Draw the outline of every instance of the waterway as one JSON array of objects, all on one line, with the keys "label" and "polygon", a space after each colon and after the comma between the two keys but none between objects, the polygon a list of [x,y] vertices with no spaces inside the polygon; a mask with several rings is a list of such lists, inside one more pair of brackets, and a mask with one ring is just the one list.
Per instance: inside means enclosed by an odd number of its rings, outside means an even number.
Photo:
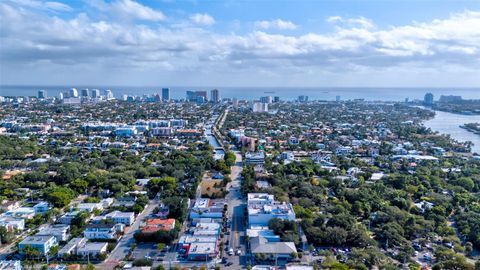
[{"label": "waterway", "polygon": [[461,125],[468,123],[473,123],[475,122],[480,123],[480,115],[468,115],[456,114],[447,112],[439,111],[435,111],[435,117],[431,119],[424,122],[425,126],[433,130],[443,134],[448,134],[454,139],[461,142],[471,141],[474,145],[472,147],[472,152],[475,153],[480,154],[480,135],[475,134],[466,130],[467,129],[460,128]]},{"label": "waterway", "polygon": [[222,147],[215,136],[213,134],[213,125],[219,116],[220,115],[214,115],[206,125],[204,135],[208,141],[210,145],[214,146],[214,159],[216,160],[225,158],[224,157],[225,153]]}]

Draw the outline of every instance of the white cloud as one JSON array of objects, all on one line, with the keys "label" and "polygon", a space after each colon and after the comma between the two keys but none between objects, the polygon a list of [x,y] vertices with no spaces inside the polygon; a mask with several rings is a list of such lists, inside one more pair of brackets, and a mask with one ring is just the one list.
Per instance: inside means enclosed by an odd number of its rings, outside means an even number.
[{"label": "white cloud", "polygon": [[212,25],[215,23],[215,19],[211,16],[205,13],[204,14],[198,13],[190,16],[190,20],[194,23],[201,25],[205,25],[207,26]]},{"label": "white cloud", "polygon": [[[413,72],[411,67],[438,70],[453,70],[460,66],[462,71],[468,70],[480,76],[480,12],[469,11],[453,14],[447,18],[380,29],[369,20],[361,17],[353,18],[332,17],[327,20],[337,25],[332,32],[324,33],[313,32],[301,34],[272,34],[265,30],[274,29],[295,29],[288,22],[277,20],[256,23],[257,30],[247,33],[219,33],[210,28],[204,29],[187,25],[175,27],[167,21],[162,24],[142,24],[135,20],[157,21],[166,19],[163,13],[129,0],[121,0],[114,2],[95,1],[96,8],[101,16],[80,13],[72,18],[62,18],[43,8],[25,8],[26,4],[18,4],[10,2],[0,2],[0,24],[2,28],[2,43],[0,54],[1,68],[12,72],[2,76],[2,80],[15,78],[22,83],[22,78],[13,71],[28,70],[38,74],[55,67],[67,73],[73,65],[77,70],[85,65],[85,73],[92,69],[107,75],[112,70],[125,70],[125,75],[136,70],[188,74],[199,72],[214,74],[251,74],[254,79],[262,70],[282,77],[297,76],[306,79],[317,74],[339,74],[347,72],[389,72],[393,69],[397,72]],[[194,14],[190,19],[195,23],[206,25],[212,22],[207,14]],[[130,21],[111,20],[111,13],[115,10]],[[104,76],[91,74],[100,80]],[[68,75],[73,77],[80,72]]]},{"label": "white cloud", "polygon": [[265,29],[269,29],[288,30],[293,30],[297,28],[297,25],[296,25],[290,21],[286,21],[279,19],[275,19],[277,20],[265,21],[267,20],[261,21],[257,21],[253,24],[256,28]]},{"label": "white cloud", "polygon": [[337,25],[338,24],[349,27],[371,28],[375,26],[373,22],[370,20],[366,18],[362,17],[348,18],[344,18],[340,16],[331,16],[326,19],[326,22]]},{"label": "white cloud", "polygon": [[121,17],[149,21],[161,21],[165,20],[165,16],[162,12],[146,6],[132,0],[117,0],[111,4],[111,12],[115,13]]}]

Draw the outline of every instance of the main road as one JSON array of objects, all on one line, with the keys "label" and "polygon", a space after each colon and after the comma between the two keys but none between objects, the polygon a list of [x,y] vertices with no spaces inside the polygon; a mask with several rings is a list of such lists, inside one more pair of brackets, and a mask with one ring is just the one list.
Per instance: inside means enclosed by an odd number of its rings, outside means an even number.
[{"label": "main road", "polygon": [[229,244],[224,246],[233,249],[236,253],[238,249],[241,251],[241,255],[228,256],[226,252],[224,252],[228,258],[228,260],[234,264],[230,266],[221,268],[224,269],[239,269],[246,265],[245,260],[245,229],[246,231],[244,213],[246,205],[241,192],[241,186],[242,178],[241,173],[243,168],[241,152],[237,151],[234,151],[236,158],[236,164],[231,169],[231,177],[232,181],[227,185],[227,189],[229,192],[226,197],[226,200],[228,204],[228,217],[231,222],[230,234],[228,238]]},{"label": "main road", "polygon": [[137,216],[135,221],[128,229],[127,233],[120,239],[115,248],[109,255],[107,259],[103,262],[95,266],[95,269],[99,269],[110,270],[114,268],[119,262],[123,260],[125,256],[129,253],[132,244],[135,243],[134,234],[139,228],[143,220],[152,213],[155,208],[159,205],[159,201],[155,199],[149,201],[149,202],[143,211]]}]

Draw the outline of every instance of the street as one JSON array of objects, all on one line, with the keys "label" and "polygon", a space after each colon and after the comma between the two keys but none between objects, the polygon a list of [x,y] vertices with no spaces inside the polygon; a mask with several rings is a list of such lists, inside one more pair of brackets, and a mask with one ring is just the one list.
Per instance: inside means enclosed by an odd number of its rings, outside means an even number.
[{"label": "street", "polygon": [[114,250],[110,253],[108,257],[103,263],[96,265],[96,269],[101,269],[110,270],[114,268],[119,262],[123,260],[130,250],[133,243],[135,243],[135,239],[133,237],[135,233],[139,228],[141,223],[146,216],[150,215],[157,206],[159,206],[159,202],[156,200],[150,200],[149,204],[146,207],[143,212],[140,213],[136,218],[135,222],[128,228],[128,232],[120,239],[117,245]]},{"label": "street", "polygon": [[226,197],[228,204],[228,217],[231,222],[231,226],[230,233],[228,237],[229,245],[225,245],[225,247],[232,248],[235,252],[239,249],[242,251],[240,256],[235,255],[230,256],[224,251],[224,256],[228,258],[228,261],[234,264],[228,267],[223,267],[223,269],[238,269],[246,265],[245,258],[245,220],[244,215],[245,207],[245,203],[242,198],[241,189],[241,173],[243,168],[241,152],[235,151],[236,159],[236,164],[231,168],[232,170],[231,176],[232,182],[227,185],[228,194]]}]

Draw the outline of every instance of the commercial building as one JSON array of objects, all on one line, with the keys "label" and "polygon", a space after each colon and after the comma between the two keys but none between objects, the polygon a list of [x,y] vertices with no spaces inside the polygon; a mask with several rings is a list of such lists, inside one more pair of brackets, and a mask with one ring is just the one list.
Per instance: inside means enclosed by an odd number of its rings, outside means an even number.
[{"label": "commercial building", "polygon": [[440,96],[439,102],[441,103],[445,103],[454,102],[462,101],[462,97],[461,96],[449,95],[444,95]]},{"label": "commercial building", "polygon": [[265,96],[260,98],[260,102],[265,103],[269,103],[267,104],[273,103],[273,99],[272,96]]},{"label": "commercial building", "polygon": [[77,98],[78,96],[78,92],[76,88],[71,88],[68,92],[68,97],[71,98]]},{"label": "commercial building", "polygon": [[271,219],[276,218],[294,221],[295,219],[295,214],[292,206],[290,203],[280,202],[274,200],[274,196],[266,193],[249,193],[247,202],[248,208],[248,221],[250,226],[268,226],[268,223]]},{"label": "commercial building", "polygon": [[162,100],[165,101],[169,101],[170,99],[170,89],[168,88],[162,88]]},{"label": "commercial building", "polygon": [[210,93],[211,99],[211,101],[215,103],[218,103],[220,100],[219,90],[217,89],[213,89],[213,91],[212,89]]},{"label": "commercial building", "polygon": [[252,105],[252,111],[255,113],[261,113],[268,112],[268,103],[256,102],[255,101]]},{"label": "commercial building", "polygon": [[246,164],[250,165],[263,164],[265,163],[265,155],[263,151],[259,151],[261,152],[248,152],[245,154],[246,160]]},{"label": "commercial building", "polygon": [[45,90],[39,90],[38,93],[38,99],[46,99],[47,97],[47,91]]},{"label": "commercial building", "polygon": [[187,91],[186,94],[186,99],[187,101],[196,102],[199,100],[199,97],[203,97],[203,101],[207,101],[208,100],[207,95],[207,91]]},{"label": "commercial building", "polygon": [[225,206],[225,200],[215,200],[204,198],[200,198],[196,200],[194,205],[191,210],[190,214],[190,218],[192,219],[205,218],[222,218],[223,214],[224,204]]},{"label": "commercial building", "polygon": [[30,247],[35,249],[41,253],[43,255],[47,254],[50,250],[53,247],[58,245],[58,244],[55,237],[53,236],[28,236],[19,243],[18,246],[20,252],[23,253],[27,247]]},{"label": "commercial building", "polygon": [[424,97],[424,105],[430,106],[433,105],[434,99],[434,95],[431,93],[426,93]]},{"label": "commercial building", "polygon": [[161,136],[168,137],[173,135],[173,129],[169,127],[156,127],[151,130],[151,134],[155,136]]},{"label": "commercial building", "polygon": [[280,259],[285,259],[287,260],[292,259],[292,254],[297,252],[294,242],[272,242],[265,238],[261,236],[258,237],[250,238],[251,252],[254,256],[258,254],[262,254],[267,257],[267,259],[279,260]]},{"label": "commercial building", "polygon": [[125,127],[120,127],[116,128],[114,132],[115,136],[124,137],[131,137],[137,134],[137,130],[136,127],[130,126],[123,126]]},{"label": "commercial building", "polygon": [[98,89],[92,89],[91,92],[91,98],[96,99],[100,98],[101,97],[100,94],[100,90]]},{"label": "commercial building", "polygon": [[88,98],[89,96],[89,89],[81,89],[80,94],[81,97],[84,98]]},{"label": "commercial building", "polygon": [[309,97],[305,95],[301,95],[298,97],[298,101],[301,102],[308,102],[309,98]]},{"label": "commercial building", "polygon": [[187,249],[186,255],[188,260],[202,261],[209,260],[217,256],[217,247],[216,243],[191,243]]}]

